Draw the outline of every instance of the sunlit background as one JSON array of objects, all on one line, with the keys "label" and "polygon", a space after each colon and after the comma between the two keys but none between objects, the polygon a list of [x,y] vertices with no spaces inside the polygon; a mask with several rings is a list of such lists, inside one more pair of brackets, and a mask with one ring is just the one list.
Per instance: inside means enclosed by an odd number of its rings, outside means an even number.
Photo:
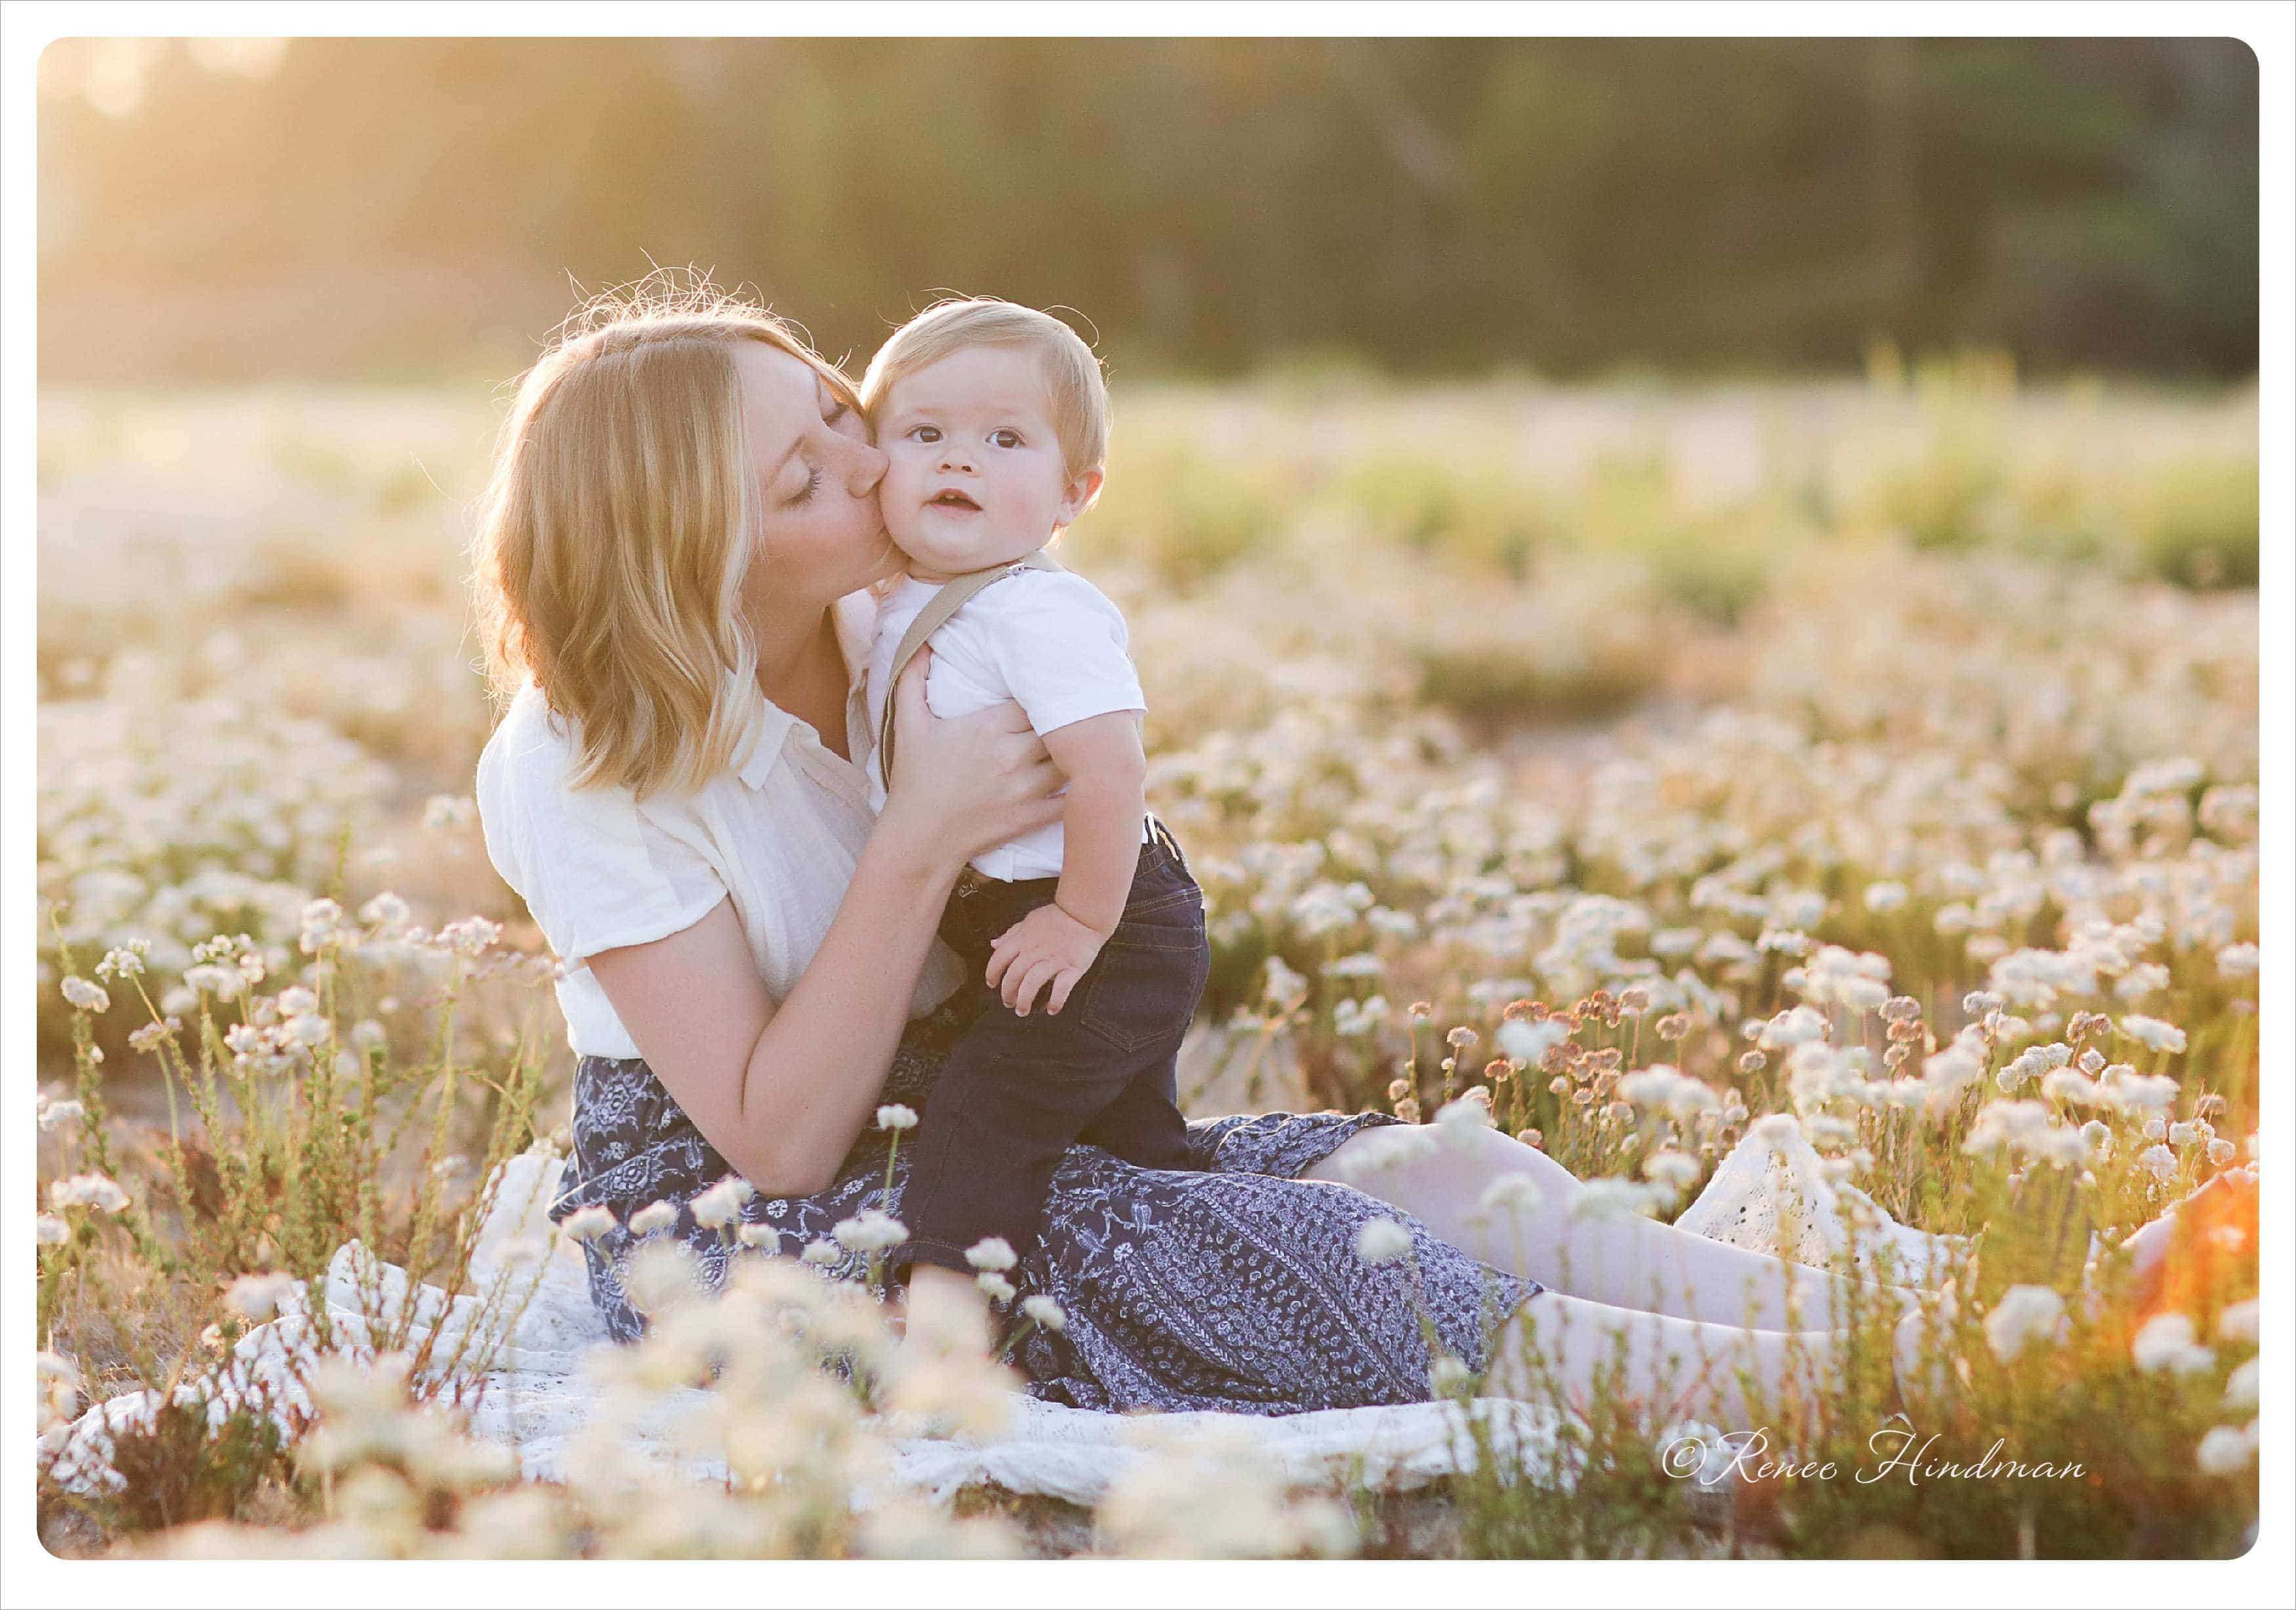
[{"label": "sunlit background", "polygon": [[[436,1256],[492,1162],[566,1122],[568,1072],[540,936],[487,862],[470,793],[492,710],[470,624],[463,546],[509,382],[583,293],[670,267],[747,287],[857,364],[907,312],[950,289],[1064,308],[1109,362],[1116,412],[1107,492],[1062,550],[1124,608],[1150,704],[1151,797],[1207,888],[1215,970],[1181,1069],[1191,1113],[1371,1105],[1416,1121],[1473,1089],[1502,1126],[1663,1216],[1767,1114],[1792,1114],[1826,1171],[1923,1229],[1989,1233],[1988,1269],[2063,1284],[2060,1257],[2253,1154],[2257,1107],[2258,64],[2243,45],[2212,40],[257,40],[59,42],[41,58],[39,124],[39,1049],[43,1176],[80,1196],[42,1261],[42,1335],[96,1396],[205,1349],[234,1277],[319,1269],[352,1234],[409,1269]],[[2110,1480],[2007,1503],[1986,1483],[1795,1509],[1790,1552],[2236,1555],[2256,1531],[2253,1303],[2247,1334],[2170,1380],[2106,1335],[1998,1370],[1981,1340],[1954,1410],[2029,1446],[2093,1457]],[[272,1469],[160,1453],[111,1509],[43,1501],[50,1547],[83,1552],[200,1514],[308,1525],[317,1500]],[[1682,1553],[1704,1548],[1672,1498],[1545,1504],[1493,1491],[1467,1536],[1487,1552]],[[1610,995],[1536,1067],[1498,1061],[1506,1002],[1572,1003]],[[2192,1314],[2254,1292],[2254,1237],[2179,1277]],[[335,1551],[451,1549],[435,1501],[362,1507],[409,1530]],[[593,1527],[597,1548],[676,1549],[644,1522]]]},{"label": "sunlit background", "polygon": [[1231,374],[1304,355],[1418,374],[1855,371],[1876,336],[1909,349],[1997,344],[2035,374],[2088,369],[2226,380],[2255,367],[2257,63],[2228,40],[159,40],[59,41],[40,62],[41,366],[46,378],[134,382],[472,375],[513,363],[564,309],[569,286],[635,278],[653,263],[713,267],[803,319],[829,351],[865,353],[920,299],[944,287],[1083,309],[1122,374]]}]

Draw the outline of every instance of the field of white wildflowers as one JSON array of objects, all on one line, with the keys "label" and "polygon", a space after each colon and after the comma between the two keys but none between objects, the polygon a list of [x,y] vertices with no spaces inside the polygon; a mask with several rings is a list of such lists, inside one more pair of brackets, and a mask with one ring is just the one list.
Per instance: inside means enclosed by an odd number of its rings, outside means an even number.
[{"label": "field of white wildflowers", "polygon": [[[1623,1400],[1585,1415],[1575,1494],[1559,1504],[1492,1456],[1414,1518],[1363,1492],[1288,1491],[1242,1448],[1167,1447],[1089,1513],[984,1491],[855,1512],[847,1495],[903,1420],[993,1425],[999,1374],[894,1365],[874,1302],[792,1263],[758,1261],[714,1300],[665,1290],[650,1341],[611,1361],[598,1437],[676,1389],[707,1385],[710,1408],[684,1432],[730,1474],[703,1487],[599,1456],[600,1485],[536,1483],[457,1421],[455,1361],[386,1302],[284,1406],[229,1389],[234,1343],[316,1283],[347,1241],[487,1308],[520,1295],[472,1276],[472,1240],[496,1165],[565,1126],[570,1072],[537,933],[487,865],[467,791],[490,719],[467,626],[460,546],[494,419],[482,393],[50,394],[41,401],[39,574],[39,1372],[45,1427],[135,1387],[168,1406],[118,1431],[111,1482],[79,1491],[42,1447],[42,1533],[62,1553],[330,1556],[1159,1554],[2231,1556],[2255,1535],[2257,1247],[2252,1211],[2194,1223],[2161,1279],[2096,1313],[2068,1300],[2084,1277],[2116,1282],[2118,1238],[2219,1171],[2256,1162],[2259,792],[2256,398],[2019,386],[2003,362],[1973,356],[1824,387],[1394,390],[1326,377],[1119,395],[1109,492],[1065,550],[1124,604],[1152,709],[1151,800],[1185,842],[1210,899],[1216,971],[1188,1067],[1194,1112],[1374,1105],[1418,1121],[1464,1097],[1634,1211],[1671,1217],[1751,1124],[1784,1114],[1843,1179],[1908,1224],[1980,1237],[1981,1265],[1912,1421],[1972,1458],[1994,1441],[2087,1468],[2080,1482],[1760,1483],[1721,1515],[1660,1467],[1656,1426]],[[1886,1343],[1768,1420],[1809,1457],[1866,1457],[1888,1375]]]}]

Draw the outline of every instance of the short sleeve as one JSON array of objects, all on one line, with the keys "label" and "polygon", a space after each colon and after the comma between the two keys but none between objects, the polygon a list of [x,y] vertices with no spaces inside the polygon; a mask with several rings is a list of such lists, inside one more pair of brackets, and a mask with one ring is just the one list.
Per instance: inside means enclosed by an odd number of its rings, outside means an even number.
[{"label": "short sleeve", "polygon": [[1040,735],[1103,714],[1146,709],[1144,694],[1128,653],[1128,635],[1121,612],[1088,581],[1069,573],[1025,572],[988,590],[983,598],[1011,591],[997,600],[986,622],[992,657],[1013,695]]},{"label": "short sleeve", "polygon": [[701,852],[645,816],[625,788],[571,790],[566,783],[574,757],[571,745],[531,709],[513,707],[480,755],[475,794],[488,856],[505,883],[521,895],[554,952],[570,966],[603,951],[667,937],[701,920],[728,893],[722,879]]}]

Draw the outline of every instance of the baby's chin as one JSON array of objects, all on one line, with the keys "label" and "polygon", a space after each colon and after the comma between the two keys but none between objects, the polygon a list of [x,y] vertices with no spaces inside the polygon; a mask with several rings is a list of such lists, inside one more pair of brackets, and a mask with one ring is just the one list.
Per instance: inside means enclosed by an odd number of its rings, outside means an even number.
[{"label": "baby's chin", "polygon": [[906,558],[910,570],[953,575],[1012,563],[1046,546],[1051,535],[1032,541],[1023,538],[960,544],[929,539],[922,533],[893,533],[894,545]]}]

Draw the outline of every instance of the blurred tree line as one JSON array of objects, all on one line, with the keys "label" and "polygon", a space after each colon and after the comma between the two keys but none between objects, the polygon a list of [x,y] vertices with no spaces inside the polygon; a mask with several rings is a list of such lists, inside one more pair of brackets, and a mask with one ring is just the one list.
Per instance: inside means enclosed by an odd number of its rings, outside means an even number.
[{"label": "blurred tree line", "polygon": [[156,48],[130,109],[72,92],[75,40],[44,56],[39,144],[42,374],[50,379],[240,379],[303,374],[402,376],[516,362],[571,304],[570,275],[594,290],[663,264],[709,267],[802,320],[828,351],[868,354],[890,324],[944,288],[1083,310],[1119,372],[1227,373],[1306,354],[1424,374],[1520,366],[1562,376],[1631,365],[1710,372],[1853,367],[1875,335],[1908,349],[1997,342],[2028,366],[2234,378],[2255,371],[2258,337],[2258,65],[2245,45],[2227,40],[775,40],[298,39],[258,77],[213,70],[178,47]]}]

